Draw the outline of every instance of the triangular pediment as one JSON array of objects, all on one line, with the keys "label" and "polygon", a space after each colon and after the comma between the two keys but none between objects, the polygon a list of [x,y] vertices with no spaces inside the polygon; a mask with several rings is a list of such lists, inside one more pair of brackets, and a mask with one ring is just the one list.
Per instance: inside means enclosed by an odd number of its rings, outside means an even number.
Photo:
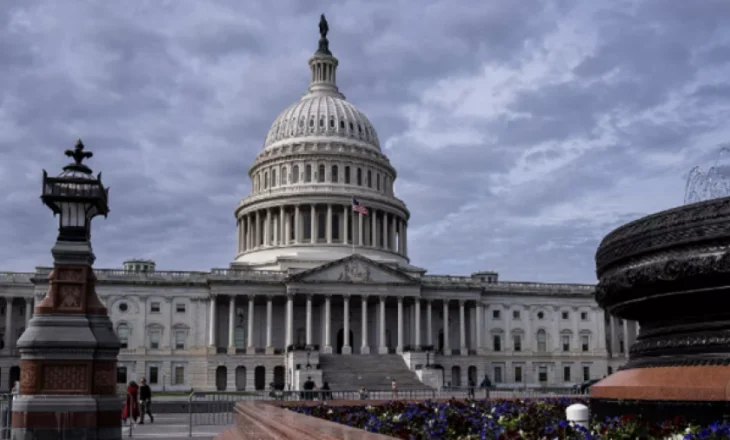
[{"label": "triangular pediment", "polygon": [[354,254],[345,258],[327,263],[321,266],[294,275],[289,279],[294,282],[355,283],[388,284],[416,284],[417,280],[398,270],[381,263],[376,262],[358,254]]}]

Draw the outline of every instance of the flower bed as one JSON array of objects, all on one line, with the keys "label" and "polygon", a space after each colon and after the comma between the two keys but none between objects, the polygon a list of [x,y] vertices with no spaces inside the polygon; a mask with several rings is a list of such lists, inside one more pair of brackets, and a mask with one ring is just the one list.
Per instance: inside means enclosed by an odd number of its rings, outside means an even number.
[{"label": "flower bed", "polygon": [[565,422],[565,408],[574,403],[588,404],[586,399],[560,398],[558,399],[469,401],[462,401],[407,403],[396,401],[376,406],[298,406],[290,409],[299,413],[398,438],[414,440],[427,439],[457,439],[461,440],[484,439],[512,440],[523,439],[535,440],[542,439],[588,439],[603,440],[632,439],[663,440],[669,438],[692,440],[730,439],[730,424],[714,424],[708,427],[689,426],[680,419],[669,420],[661,424],[647,424],[631,415],[592,424],[590,430]]}]

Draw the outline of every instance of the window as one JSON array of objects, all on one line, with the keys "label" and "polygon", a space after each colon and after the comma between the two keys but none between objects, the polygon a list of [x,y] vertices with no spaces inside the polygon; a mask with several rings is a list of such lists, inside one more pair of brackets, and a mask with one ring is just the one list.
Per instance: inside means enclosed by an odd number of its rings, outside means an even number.
[{"label": "window", "polygon": [[542,320],[544,317],[544,313],[541,311],[537,313],[537,315],[538,319]]},{"label": "window", "polygon": [[331,168],[331,182],[336,183],[338,183],[339,176],[338,175],[338,167],[337,165],[333,165]]},{"label": "window", "polygon": [[325,239],[326,237],[326,231],[327,217],[321,213],[317,216],[318,238],[321,239]]},{"label": "window", "polygon": [[287,183],[287,168],[285,167],[282,168],[281,177],[281,183],[282,185],[286,185]]},{"label": "window", "polygon": [[367,186],[370,188],[372,188],[372,174],[371,170],[368,170],[367,173]]},{"label": "window", "polygon": [[571,380],[571,367],[569,366],[564,366],[563,369],[563,380],[566,382],[570,382]]},{"label": "window", "polygon": [[271,185],[270,185],[272,188],[276,186],[277,184],[277,176],[276,169],[272,169],[271,172]]},{"label": "window", "polygon": [[517,334],[513,335],[513,350],[517,352],[520,352],[521,350],[521,335]]},{"label": "window", "polygon": [[118,367],[117,370],[117,376],[116,383],[119,384],[126,384],[127,382],[127,368],[125,367]]},{"label": "window", "polygon": [[587,335],[581,335],[581,350],[584,352],[588,352],[589,350],[589,336]]},{"label": "window", "polygon": [[562,347],[562,351],[566,352],[570,351],[570,335],[566,334],[565,334],[561,336]]},{"label": "window", "polygon": [[493,319],[500,319],[501,315],[500,310],[493,310]]},{"label": "window", "polygon": [[545,366],[539,366],[538,373],[538,378],[539,382],[547,382],[548,378],[547,377],[547,367]]},{"label": "window", "polygon": [[357,175],[357,180],[356,182],[358,186],[362,186],[362,170],[361,168],[357,168],[357,172],[356,177]]},{"label": "window", "polygon": [[344,182],[345,184],[349,184],[351,183],[350,168],[349,166],[345,166],[344,173]]},{"label": "window", "polygon": [[619,352],[621,353],[625,353],[625,349],[624,342],[621,338],[621,340],[619,340]]},{"label": "window", "polygon": [[520,319],[520,311],[518,310],[514,310],[513,313],[513,319]]},{"label": "window", "polygon": [[611,375],[613,372],[613,368],[610,366],[609,365],[607,371],[608,375]]},{"label": "window", "polygon": [[185,313],[186,311],[186,304],[182,303],[177,303],[176,306],[176,312],[179,313]]},{"label": "window", "polygon": [[379,173],[376,173],[376,190],[380,191],[381,185],[381,178]]},{"label": "window", "polygon": [[304,183],[305,182],[311,182],[312,178],[312,169],[311,165],[307,164],[305,167]]},{"label": "window", "polygon": [[185,331],[177,331],[175,334],[175,349],[180,350],[184,350],[185,348],[186,336]]},{"label": "window", "polygon": [[161,336],[161,332],[158,330],[152,330],[149,334],[150,349],[159,349],[160,340]]},{"label": "window", "polygon": [[332,223],[331,227],[332,231],[332,239],[336,241],[340,241],[340,221],[339,214],[337,213],[332,213]]},{"label": "window", "polygon": [[150,312],[153,313],[160,313],[160,302],[152,302],[150,305]]},{"label": "window", "polygon": [[263,188],[265,189],[269,188],[268,187],[269,176],[267,170],[265,173],[264,171],[263,184]]},{"label": "window", "polygon": [[581,312],[580,316],[581,318],[581,320],[586,321],[588,320],[588,313],[586,312]]},{"label": "window", "polygon": [[325,176],[326,178],[325,171],[325,166],[326,165],[320,164],[318,168],[318,174],[317,179],[318,177],[318,182],[323,183],[325,182]]},{"label": "window", "polygon": [[117,328],[117,335],[120,341],[122,349],[128,349],[128,340],[130,331],[128,325],[124,323],[120,323]]},{"label": "window", "polygon": [[514,369],[514,380],[519,383],[522,382],[522,366],[515,366]]},{"label": "window", "polygon": [[502,367],[500,366],[495,366],[494,369],[494,379],[495,383],[501,383],[503,382],[502,373]]},{"label": "window", "polygon": [[590,366],[586,366],[588,365],[584,366],[583,367],[583,380],[586,381],[590,380]]},{"label": "window", "polygon": [[309,212],[301,212],[301,223],[303,228],[302,232],[302,236],[304,240],[311,240],[311,221],[312,223],[311,211]]},{"label": "window", "polygon": [[292,169],[292,180],[291,178],[292,183],[298,183],[299,179],[299,167],[298,165],[294,165]]},{"label": "window", "polygon": [[542,330],[538,330],[537,335],[537,348],[538,352],[546,352],[547,350],[547,341],[546,334],[545,330],[540,329]]},{"label": "window", "polygon": [[159,383],[159,367],[155,366],[150,366],[149,369],[149,384],[155,385]]},{"label": "window", "polygon": [[569,319],[569,312],[565,311],[563,311],[562,314],[562,319],[565,320]]},{"label": "window", "polygon": [[493,335],[493,347],[494,351],[501,351],[501,339],[500,335]]},{"label": "window", "polygon": [[128,304],[125,302],[121,302],[118,307],[119,311],[123,313],[127,311],[128,309]]},{"label": "window", "polygon": [[185,381],[185,370],[184,366],[179,365],[174,367],[173,380],[173,385],[184,385]]}]

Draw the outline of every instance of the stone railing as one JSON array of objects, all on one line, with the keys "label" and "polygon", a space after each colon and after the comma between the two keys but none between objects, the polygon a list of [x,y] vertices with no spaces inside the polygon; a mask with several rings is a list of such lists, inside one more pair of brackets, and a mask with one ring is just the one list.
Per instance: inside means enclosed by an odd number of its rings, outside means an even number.
[{"label": "stone railing", "polygon": [[33,273],[17,272],[0,272],[0,283],[18,284],[22,284],[29,283],[34,275]]},{"label": "stone railing", "polygon": [[245,279],[256,280],[266,280],[277,281],[284,280],[288,274],[287,272],[278,271],[258,270],[232,269],[217,268],[211,270],[210,277],[215,278],[221,278],[235,280],[241,280]]},{"label": "stone railing", "polygon": [[586,284],[557,283],[523,282],[500,281],[495,283],[482,282],[469,276],[429,275],[424,275],[421,280],[428,285],[457,285],[473,287],[483,287],[486,291],[505,292],[544,292],[567,293],[577,293],[592,294],[595,290],[595,286]]},{"label": "stone railing", "polygon": [[239,207],[243,206],[247,206],[253,203],[273,197],[299,196],[303,194],[320,195],[329,195],[342,196],[348,198],[354,194],[387,204],[397,206],[404,210],[407,210],[405,203],[396,197],[368,187],[349,184],[335,184],[311,182],[301,183],[279,186],[262,190],[243,199],[239,203]]}]

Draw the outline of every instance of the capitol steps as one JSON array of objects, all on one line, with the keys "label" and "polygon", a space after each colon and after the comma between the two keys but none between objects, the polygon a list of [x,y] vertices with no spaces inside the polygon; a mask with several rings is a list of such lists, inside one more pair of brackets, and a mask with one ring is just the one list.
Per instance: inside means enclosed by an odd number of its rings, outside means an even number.
[{"label": "capitol steps", "polygon": [[397,382],[398,389],[425,389],[429,387],[419,380],[415,372],[410,370],[401,356],[396,354],[390,354],[380,355],[376,354],[366,355],[353,354],[351,355],[320,355],[320,364],[323,374],[323,381],[328,381],[331,390],[357,390],[362,386],[369,390],[389,390],[393,379]]}]

